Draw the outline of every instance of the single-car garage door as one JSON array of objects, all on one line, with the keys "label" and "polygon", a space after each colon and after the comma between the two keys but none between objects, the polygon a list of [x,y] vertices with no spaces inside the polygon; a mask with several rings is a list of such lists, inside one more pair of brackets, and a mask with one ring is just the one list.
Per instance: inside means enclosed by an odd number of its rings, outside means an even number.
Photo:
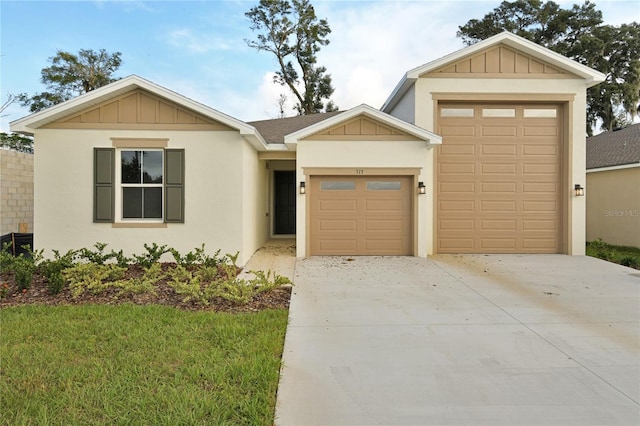
[{"label": "single-car garage door", "polygon": [[501,104],[479,105],[441,104],[438,109],[439,132],[443,137],[443,143],[439,148],[436,192],[437,202],[437,252],[442,253],[557,253],[561,251],[561,181],[561,141],[560,108],[554,105],[507,105]]},{"label": "single-car garage door", "polygon": [[313,176],[310,180],[308,196],[310,197],[310,255],[412,255],[412,189],[413,178],[408,176]]}]

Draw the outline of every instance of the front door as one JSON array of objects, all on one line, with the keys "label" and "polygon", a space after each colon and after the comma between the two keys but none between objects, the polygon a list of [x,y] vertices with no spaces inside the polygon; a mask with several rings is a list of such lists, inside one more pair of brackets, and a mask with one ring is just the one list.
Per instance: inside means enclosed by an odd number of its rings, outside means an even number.
[{"label": "front door", "polygon": [[274,231],[275,234],[296,234],[296,194],[295,171],[274,171],[275,216]]}]

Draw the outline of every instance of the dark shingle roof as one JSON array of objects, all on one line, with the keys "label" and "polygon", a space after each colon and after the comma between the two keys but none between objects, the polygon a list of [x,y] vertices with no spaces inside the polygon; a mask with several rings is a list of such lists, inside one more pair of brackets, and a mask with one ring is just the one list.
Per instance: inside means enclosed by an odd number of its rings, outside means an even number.
[{"label": "dark shingle roof", "polygon": [[324,120],[343,112],[344,111],[336,111],[332,112],[307,115],[283,118],[249,122],[247,124],[254,126],[262,136],[268,144],[279,143],[284,143],[284,136],[295,132]]},{"label": "dark shingle roof", "polygon": [[586,143],[586,168],[589,169],[622,165],[640,163],[640,124],[634,124],[619,130],[613,131],[607,131],[595,136],[587,138]]}]

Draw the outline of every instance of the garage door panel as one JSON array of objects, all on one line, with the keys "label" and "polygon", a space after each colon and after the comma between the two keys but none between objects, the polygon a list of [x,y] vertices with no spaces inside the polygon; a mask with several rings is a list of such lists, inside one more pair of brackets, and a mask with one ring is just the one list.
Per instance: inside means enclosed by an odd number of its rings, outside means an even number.
[{"label": "garage door panel", "polygon": [[543,156],[548,157],[557,158],[558,154],[558,147],[554,145],[532,144],[523,145],[523,155],[528,156]]},{"label": "garage door panel", "polygon": [[475,136],[476,132],[475,126],[471,125],[454,125],[450,126],[445,126],[441,127],[441,131],[440,132],[441,136],[464,136],[471,137]]},{"label": "garage door panel", "polygon": [[543,252],[547,252],[550,250],[554,250],[554,251],[559,249],[557,242],[557,240],[553,235],[548,238],[522,238],[522,247],[525,249],[529,249],[538,251]]},{"label": "garage door panel", "polygon": [[347,254],[353,254],[357,249],[357,239],[353,238],[349,239],[343,239],[335,238],[333,239],[322,240],[317,242],[318,246],[318,254],[323,254],[325,255],[338,253]]},{"label": "garage door panel", "polygon": [[480,203],[480,207],[479,211],[483,213],[487,212],[510,213],[515,213],[517,210],[517,202],[512,200],[482,200]]},{"label": "garage door panel", "polygon": [[385,199],[381,200],[369,199],[364,200],[365,207],[365,211],[370,213],[387,212],[391,212],[395,213],[403,211],[403,200],[395,199]]},{"label": "garage door panel", "polygon": [[480,248],[488,252],[499,251],[501,252],[506,251],[514,251],[517,247],[517,242],[516,238],[495,238],[488,237],[484,238],[480,238]]},{"label": "garage door panel", "polygon": [[494,175],[515,177],[517,172],[517,168],[515,164],[509,163],[482,163],[481,168],[482,174],[486,176],[489,175]]},{"label": "garage door panel", "polygon": [[557,222],[552,220],[541,220],[524,219],[522,222],[522,227],[523,231],[539,231],[543,230],[555,232],[558,229]]},{"label": "garage door panel", "polygon": [[405,222],[401,220],[383,220],[379,219],[371,220],[363,219],[364,227],[365,231],[383,231],[392,232],[403,231],[405,226]]},{"label": "garage door panel", "polygon": [[522,204],[522,211],[526,213],[549,213],[553,214],[558,210],[558,205],[556,201],[523,201]]},{"label": "garage door panel", "polygon": [[[310,255],[412,255],[411,245],[412,239],[412,221],[411,201],[413,177],[401,176],[390,176],[326,177],[319,176],[310,178],[309,190],[310,204]],[[340,181],[353,181],[352,190],[338,190],[332,189],[341,186]]]},{"label": "garage door panel", "polygon": [[451,213],[455,212],[464,213],[474,213],[476,210],[474,201],[467,201],[469,200],[459,201],[452,200],[450,201],[441,201],[439,204],[439,210],[444,213]]},{"label": "garage door panel", "polygon": [[509,136],[511,137],[516,136],[516,128],[512,126],[499,126],[481,126],[481,132],[482,136]]},{"label": "garage door panel", "polygon": [[523,192],[528,193],[548,193],[555,198],[557,192],[559,188],[557,182],[525,182],[522,184]]},{"label": "garage door panel", "polygon": [[487,194],[496,193],[507,193],[512,194],[516,192],[517,183],[513,182],[482,182],[480,186],[483,193]]},{"label": "garage door panel", "polygon": [[454,220],[442,219],[439,222],[439,227],[442,229],[454,231],[458,230],[467,231],[473,231],[475,228],[475,219],[456,219]]},{"label": "garage door panel", "polygon": [[524,136],[551,136],[558,137],[558,127],[554,125],[555,126],[524,126]]},{"label": "garage door panel", "polygon": [[382,255],[386,254],[391,255],[403,249],[403,245],[404,243],[402,239],[397,239],[393,240],[389,239],[367,239],[364,244],[364,248],[365,254],[370,255],[375,254]]},{"label": "garage door panel", "polygon": [[517,221],[514,219],[480,219],[480,229],[485,231],[490,230],[488,231],[497,230],[495,231],[504,230],[513,231],[517,230]]},{"label": "garage door panel", "polygon": [[469,250],[473,250],[476,245],[473,238],[465,237],[459,238],[443,238],[439,239],[438,244],[438,248],[440,252],[444,252],[452,250],[459,250],[463,249]]},{"label": "garage door panel", "polygon": [[317,222],[319,231],[357,231],[357,222],[354,220],[338,220],[324,219]]},{"label": "garage door panel", "polygon": [[442,152],[448,155],[453,156],[476,156],[476,145],[472,144],[459,144],[457,145],[445,146],[441,146]]},{"label": "garage door panel", "polygon": [[470,182],[452,182],[440,183],[439,186],[441,191],[445,191],[449,193],[471,193],[475,192],[475,182]]},{"label": "garage door panel", "polygon": [[475,174],[476,170],[476,166],[475,162],[466,162],[468,163],[460,162],[450,163],[442,162],[439,166],[439,170],[440,174],[449,174],[453,175],[466,174],[471,175]]},{"label": "garage door panel", "polygon": [[347,199],[327,199],[319,201],[318,210],[324,212],[333,212],[331,213],[340,212],[355,212],[357,209],[357,204],[355,200]]},{"label": "garage door panel", "polygon": [[522,173],[524,176],[537,175],[545,177],[557,181],[555,177],[559,172],[559,167],[556,161],[551,162],[538,163],[528,162],[522,165]]},{"label": "garage door panel", "polygon": [[486,144],[481,147],[481,151],[482,155],[489,156],[515,156],[517,153],[517,146],[514,142],[513,144]]}]

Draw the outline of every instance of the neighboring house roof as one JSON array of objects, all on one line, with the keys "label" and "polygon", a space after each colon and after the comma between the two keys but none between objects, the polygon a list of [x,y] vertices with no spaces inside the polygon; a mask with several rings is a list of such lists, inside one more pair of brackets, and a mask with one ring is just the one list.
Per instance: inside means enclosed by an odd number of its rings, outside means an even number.
[{"label": "neighboring house roof", "polygon": [[93,105],[97,105],[103,102],[116,97],[137,88],[143,89],[187,108],[213,120],[220,122],[239,131],[257,150],[266,150],[267,146],[262,137],[253,126],[177,93],[140,77],[136,75],[131,75],[72,99],[14,121],[10,123],[11,131],[26,134],[32,135],[35,129],[82,110]]},{"label": "neighboring house roof", "polygon": [[283,144],[285,136],[289,134],[344,112],[345,111],[333,111],[335,112],[321,113],[299,116],[248,122],[247,124],[254,126],[268,144]]},{"label": "neighboring house roof", "polygon": [[390,111],[421,75],[433,71],[491,47],[502,44],[544,61],[558,68],[583,78],[587,87],[591,87],[603,81],[606,77],[601,73],[542,46],[506,31],[459,50],[448,55],[408,71],[396,86],[381,108],[382,111]]},{"label": "neighboring house roof", "polygon": [[636,164],[640,167],[640,124],[633,124],[622,129],[611,131],[607,131],[595,136],[590,137],[586,139],[586,169],[592,169]]},{"label": "neighboring house roof", "polygon": [[284,137],[284,142],[289,150],[295,150],[297,145],[298,141],[327,129],[329,129],[339,124],[360,116],[364,116],[402,131],[426,142],[428,146],[442,143],[442,137],[436,134],[392,116],[365,104],[363,104],[339,114],[335,114],[330,117],[307,126],[295,132],[288,134]]}]

